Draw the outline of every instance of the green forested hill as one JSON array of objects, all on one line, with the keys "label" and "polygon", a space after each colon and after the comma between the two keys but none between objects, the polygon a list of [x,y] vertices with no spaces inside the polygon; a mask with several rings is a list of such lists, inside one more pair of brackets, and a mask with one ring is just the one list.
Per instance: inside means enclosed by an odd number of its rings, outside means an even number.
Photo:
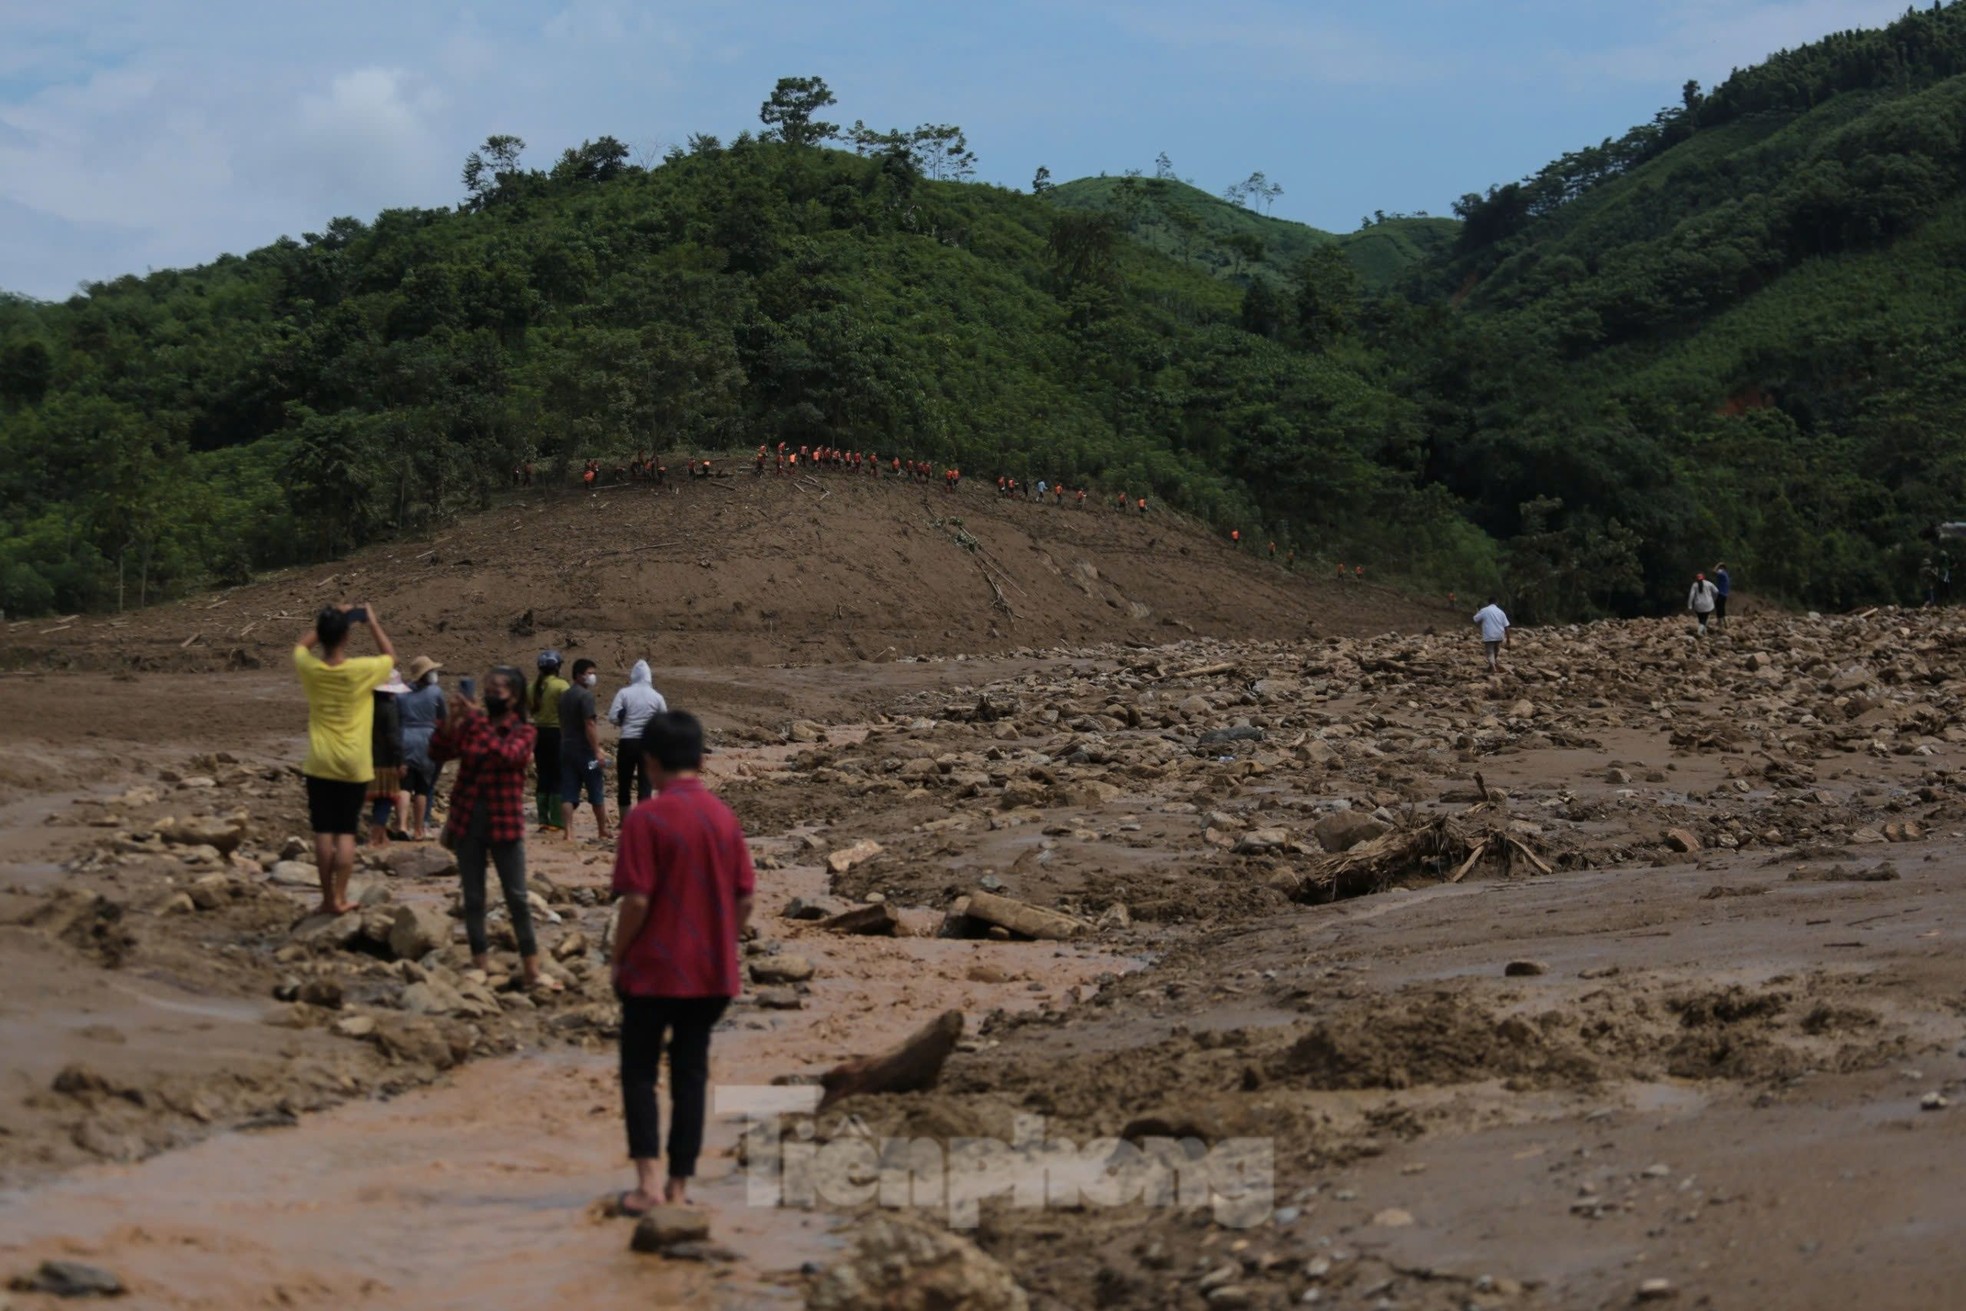
[{"label": "green forested hill", "polygon": [[529,453],[550,471],[646,449],[744,449],[763,441],[827,442],[1152,495],[1253,534],[1471,592],[1498,580],[1521,617],[1675,609],[1693,572],[1725,556],[1747,590],[1825,607],[1916,598],[1935,521],[1966,517],[1966,10],[1949,4],[1780,54],[1704,93],[1694,84],[1650,122],[1455,205],[1460,222],[1390,219],[1339,238],[1229,204],[1170,179],[1086,179],[1027,195],[953,180],[971,165],[956,128],[849,134],[859,153],[829,150],[799,121],[770,118],[773,139],[698,139],[648,170],[605,137],[531,171],[502,137],[474,156],[456,209],[387,212],[206,266],[101,284],[59,306],[0,299],[0,604],[12,612],[99,606],[328,553],[481,505]]},{"label": "green forested hill", "polygon": [[1154,497],[1292,544],[1442,577],[1492,574],[1492,550],[1443,497],[1418,487],[1419,411],[1369,376],[1368,362],[1243,331],[1239,289],[1122,237],[1110,222],[997,188],[931,180],[905,144],[858,155],[748,135],[727,147],[704,137],[651,170],[628,167],[616,142],[591,142],[546,172],[521,167],[514,143],[494,137],[476,157],[466,203],[454,210],[394,210],[200,267],[102,283],[62,304],[0,307],[0,605],[15,613],[113,605],[326,553],[484,504],[524,457],[554,474],[590,457],[623,462],[635,450],[746,450],[761,442],[822,443],[957,463],[976,476],[1042,477]]},{"label": "green forested hill", "polygon": [[1135,239],[1217,277],[1245,280],[1261,271],[1281,284],[1294,280],[1303,261],[1320,249],[1333,246],[1342,251],[1369,291],[1389,289],[1425,260],[1444,251],[1453,241],[1460,225],[1454,219],[1421,217],[1379,217],[1352,234],[1334,234],[1293,221],[1274,218],[1171,178],[1099,177],[1060,183],[1045,194],[1062,207],[1114,214]]},{"label": "green forested hill", "polygon": [[1966,514],[1966,9],[1949,6],[1909,14],[1886,30],[1839,34],[1738,73],[1706,95],[1690,83],[1681,103],[1621,139],[1570,154],[1533,177],[1460,202],[1465,226],[1450,257],[1425,269],[1415,299],[1461,306],[1445,318],[1417,312],[1388,349],[1411,357],[1417,342],[1432,343],[1406,392],[1429,408],[1430,474],[1454,490],[1493,534],[1513,539],[1511,575],[1560,610],[1584,599],[1631,609],[1722,555],[1762,591],[1834,606],[1917,596],[1932,524]]}]

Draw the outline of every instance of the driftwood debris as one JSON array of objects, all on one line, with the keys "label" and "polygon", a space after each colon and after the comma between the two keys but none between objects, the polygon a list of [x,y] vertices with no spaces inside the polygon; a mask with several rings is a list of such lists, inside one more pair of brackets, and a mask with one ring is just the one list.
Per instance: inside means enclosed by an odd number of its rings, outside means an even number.
[{"label": "driftwood debris", "polygon": [[979,891],[969,895],[964,913],[967,918],[1028,938],[1056,940],[1075,937],[1087,928],[1084,922],[1068,915],[988,892]]},{"label": "driftwood debris", "polygon": [[857,906],[822,920],[819,925],[822,930],[840,934],[878,936],[893,936],[899,924],[899,915],[892,906],[884,902]]},{"label": "driftwood debris", "polygon": [[1539,874],[1553,874],[1553,867],[1518,834],[1511,831],[1505,795],[1491,788],[1478,772],[1472,794],[1479,798],[1466,810],[1454,815],[1440,815],[1419,826],[1396,829],[1344,852],[1320,858],[1312,862],[1295,893],[1297,901],[1322,902],[1377,892],[1403,879],[1433,879],[1457,884],[1485,862],[1498,862],[1504,878],[1517,872],[1517,863]]},{"label": "driftwood debris", "polygon": [[875,1093],[921,1091],[934,1087],[945,1061],[963,1035],[964,1023],[962,1012],[950,1009],[895,1047],[880,1055],[856,1057],[837,1065],[819,1078],[824,1091],[818,1109],[823,1110],[846,1097]]}]

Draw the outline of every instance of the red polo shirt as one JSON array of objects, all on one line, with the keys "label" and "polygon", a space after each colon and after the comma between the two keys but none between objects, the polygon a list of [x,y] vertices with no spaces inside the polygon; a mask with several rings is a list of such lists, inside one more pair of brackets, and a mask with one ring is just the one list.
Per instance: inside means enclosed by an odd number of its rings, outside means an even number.
[{"label": "red polo shirt", "polygon": [[613,879],[614,894],[647,896],[651,907],[641,932],[624,954],[616,985],[630,996],[683,998],[736,996],[740,993],[737,899],[754,894],[755,875],[744,834],[734,814],[695,778],[668,783],[656,796],[634,808],[621,823]]}]

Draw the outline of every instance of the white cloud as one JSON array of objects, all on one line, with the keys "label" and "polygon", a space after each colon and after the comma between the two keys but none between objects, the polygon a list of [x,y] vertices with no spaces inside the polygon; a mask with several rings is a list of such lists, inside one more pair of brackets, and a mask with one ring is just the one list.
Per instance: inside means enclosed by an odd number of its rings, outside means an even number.
[{"label": "white cloud", "polygon": [[303,94],[298,106],[293,162],[311,179],[310,194],[342,207],[377,208],[400,202],[402,197],[428,191],[433,170],[442,170],[446,151],[431,118],[442,109],[445,98],[432,87],[417,87],[412,77],[401,69],[368,67],[333,76],[324,90]]},{"label": "white cloud", "polygon": [[1833,32],[1884,25],[1904,14],[1906,0],[1671,0],[1661,6],[1665,17],[1657,25],[1659,35],[1652,40],[1590,51],[1565,53],[1560,60],[1576,82],[1601,78],[1674,85],[1691,77],[1712,85],[1736,69],[1758,64],[1776,52],[1814,42]]}]

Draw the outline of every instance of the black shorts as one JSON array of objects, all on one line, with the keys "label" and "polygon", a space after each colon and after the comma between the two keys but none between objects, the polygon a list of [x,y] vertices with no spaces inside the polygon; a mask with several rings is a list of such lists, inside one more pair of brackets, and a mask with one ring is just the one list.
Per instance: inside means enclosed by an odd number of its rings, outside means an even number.
[{"label": "black shorts", "polygon": [[420,796],[428,800],[434,799],[439,766],[433,763],[429,765],[406,764],[403,770],[403,781],[405,789],[414,796]]},{"label": "black shorts", "polygon": [[369,789],[369,783],[325,779],[306,775],[305,781],[311,830],[315,834],[354,835],[359,831],[363,811]]}]

